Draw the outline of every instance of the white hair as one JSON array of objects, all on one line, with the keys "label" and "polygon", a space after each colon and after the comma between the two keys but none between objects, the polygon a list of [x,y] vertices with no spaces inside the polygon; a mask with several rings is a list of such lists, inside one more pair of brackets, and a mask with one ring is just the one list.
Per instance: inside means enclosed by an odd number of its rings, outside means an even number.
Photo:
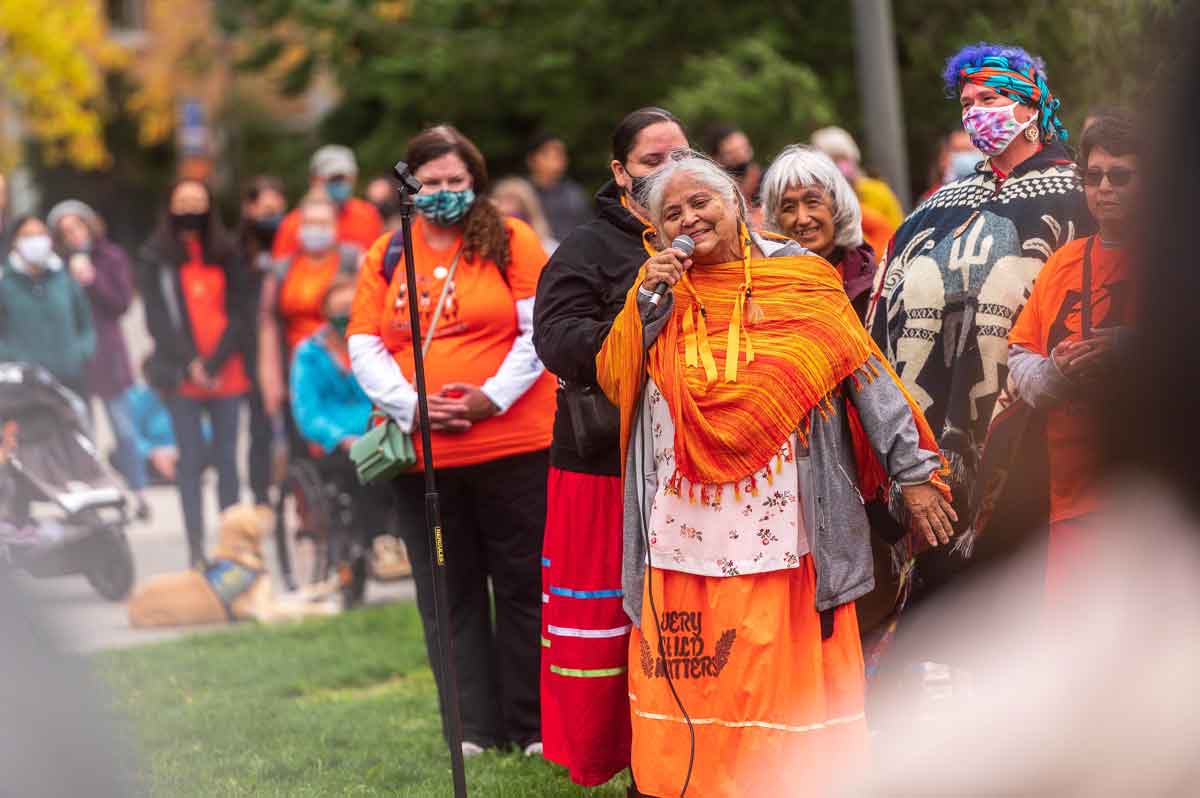
[{"label": "white hair", "polygon": [[852,135],[843,128],[835,126],[828,126],[814,131],[811,136],[811,144],[826,154],[832,159],[845,158],[856,164],[861,163],[861,152]]},{"label": "white hair", "polygon": [[663,222],[662,215],[666,189],[674,177],[681,174],[691,177],[715,192],[724,202],[732,207],[739,221],[745,222],[747,218],[747,204],[732,176],[722,167],[706,155],[692,150],[678,150],[670,154],[667,164],[646,178],[646,184],[637,198],[640,204],[648,210],[650,219],[655,228],[661,232]]},{"label": "white hair", "polygon": [[848,248],[860,246],[863,242],[861,208],[855,191],[829,156],[812,146],[795,144],[787,147],[778,155],[765,174],[761,184],[766,225],[773,231],[787,234],[778,224],[778,215],[783,196],[788,190],[801,186],[817,185],[827,192],[832,203],[835,245]]}]

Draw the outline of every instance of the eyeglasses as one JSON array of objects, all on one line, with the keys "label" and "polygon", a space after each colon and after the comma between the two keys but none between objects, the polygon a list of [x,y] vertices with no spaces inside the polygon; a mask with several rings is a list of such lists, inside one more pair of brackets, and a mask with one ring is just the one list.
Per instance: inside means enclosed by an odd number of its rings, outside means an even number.
[{"label": "eyeglasses", "polygon": [[1083,184],[1088,187],[1098,187],[1107,175],[1110,185],[1117,189],[1127,186],[1135,177],[1135,171],[1125,167],[1114,167],[1106,172],[1097,168],[1087,170],[1083,177]]}]

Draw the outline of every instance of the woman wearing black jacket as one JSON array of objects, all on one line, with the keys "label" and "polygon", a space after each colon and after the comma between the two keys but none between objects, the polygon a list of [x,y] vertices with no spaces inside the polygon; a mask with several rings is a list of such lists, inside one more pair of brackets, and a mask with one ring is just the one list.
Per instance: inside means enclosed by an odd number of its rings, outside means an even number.
[{"label": "woman wearing black jacket", "polygon": [[612,178],[596,195],[596,218],[577,228],[562,242],[541,274],[534,312],[534,344],[543,364],[560,378],[549,474],[543,564],[542,732],[545,758],[568,767],[573,782],[590,786],[604,783],[630,764],[630,725],[626,671],[629,628],[621,597],[622,509],[617,414],[596,386],[595,358],[646,256],[642,236],[650,226],[635,198],[643,179],[664,165],[671,152],[689,147],[682,125],[671,113],[659,108],[643,108],[628,115],[612,134]]},{"label": "woman wearing black jacket", "polygon": [[140,253],[138,275],[149,331],[155,343],[154,353],[146,365],[146,378],[167,403],[179,452],[177,479],[188,539],[190,562],[194,565],[204,562],[204,524],[201,482],[206,446],[201,428],[206,415],[212,427],[212,456],[218,469],[218,491],[221,510],[237,502],[240,490],[236,459],[239,410],[249,386],[241,352],[246,328],[252,312],[252,292],[247,289],[247,276],[234,245],[212,210],[211,193],[203,183],[185,178],[173,187],[166,216]]},{"label": "woman wearing black jacket", "polygon": [[[252,292],[254,308],[261,302],[264,277],[273,268],[274,262],[271,252],[274,239],[287,208],[286,197],[282,181],[277,177],[262,175],[251,180],[242,195],[242,214],[236,233],[241,261],[247,272],[247,287]],[[272,416],[267,413],[257,380],[258,327],[254,322],[245,326],[244,366],[251,383],[248,399],[250,413],[247,475],[256,505],[269,505],[272,476],[272,455],[274,448]]]}]

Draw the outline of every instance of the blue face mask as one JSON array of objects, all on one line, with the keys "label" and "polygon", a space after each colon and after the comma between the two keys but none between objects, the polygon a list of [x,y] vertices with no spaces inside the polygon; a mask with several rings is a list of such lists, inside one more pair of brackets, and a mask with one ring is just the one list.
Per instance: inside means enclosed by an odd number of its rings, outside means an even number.
[{"label": "blue face mask", "polygon": [[444,189],[434,193],[418,195],[414,198],[414,203],[418,211],[427,219],[434,224],[445,227],[452,226],[460,222],[467,214],[476,199],[475,193],[470,189],[459,191],[452,191]]},{"label": "blue face mask", "polygon": [[952,154],[946,169],[943,182],[952,182],[974,174],[976,166],[983,158],[982,153],[969,151],[959,151]]},{"label": "blue face mask", "polygon": [[332,201],[338,205],[342,205],[350,198],[352,191],[351,182],[344,180],[326,182],[325,187],[326,192]]}]

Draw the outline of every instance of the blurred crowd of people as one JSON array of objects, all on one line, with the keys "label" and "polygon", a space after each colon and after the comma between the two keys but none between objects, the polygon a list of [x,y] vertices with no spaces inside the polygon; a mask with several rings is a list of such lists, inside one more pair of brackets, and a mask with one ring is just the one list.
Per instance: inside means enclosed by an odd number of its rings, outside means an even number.
[{"label": "blurred crowd of people", "polygon": [[[1140,196],[1140,138],[1130,115],[1113,109],[1091,116],[1074,152],[1042,62],[1018,47],[978,44],[951,56],[941,80],[961,105],[963,127],[946,134],[919,206],[906,215],[889,185],[871,174],[851,133],[829,126],[760,163],[748,135],[734,125],[715,126],[698,141],[667,108],[641,108],[620,121],[612,135],[611,177],[591,199],[567,175],[567,143],[545,132],[530,140],[526,176],[491,180],[484,156],[466,134],[444,124],[410,140],[405,159],[421,185],[412,232],[422,342],[413,341],[397,238],[402,212],[389,177],[361,183],[354,152],[331,144],[312,154],[308,192],[291,205],[278,177],[258,176],[244,189],[237,228],[227,231],[204,182],[183,178],[171,188],[158,226],[134,258],[106,238],[102,214],[75,199],[5,223],[8,242],[0,284],[0,359],[36,362],[81,396],[98,398],[117,440],[113,458],[146,516],[143,490],[152,479],[177,483],[192,564],[204,561],[203,471],[215,468],[221,508],[240,501],[243,472],[256,502],[268,505],[281,452],[352,466],[348,454],[376,410],[410,433],[418,426],[413,350],[424,350],[431,438],[444,516],[450,625],[461,697],[464,754],[512,744],[566,766],[573,781],[594,786],[633,766],[632,795],[740,795],[746,784],[788,791],[786,757],[819,786],[853,770],[866,753],[866,670],[885,663],[900,611],[961,573],[968,554],[986,558],[1039,534],[1047,541],[1045,590],[1058,601],[1087,573],[1088,523],[1099,505],[1095,428],[1101,389],[1132,323],[1126,247]],[[419,462],[413,474],[355,492],[355,502],[372,508],[367,539],[399,517],[440,691],[432,570]],[[131,363],[120,321],[139,296],[154,352],[142,365]],[[242,413],[249,413],[248,463],[237,463]]]}]

